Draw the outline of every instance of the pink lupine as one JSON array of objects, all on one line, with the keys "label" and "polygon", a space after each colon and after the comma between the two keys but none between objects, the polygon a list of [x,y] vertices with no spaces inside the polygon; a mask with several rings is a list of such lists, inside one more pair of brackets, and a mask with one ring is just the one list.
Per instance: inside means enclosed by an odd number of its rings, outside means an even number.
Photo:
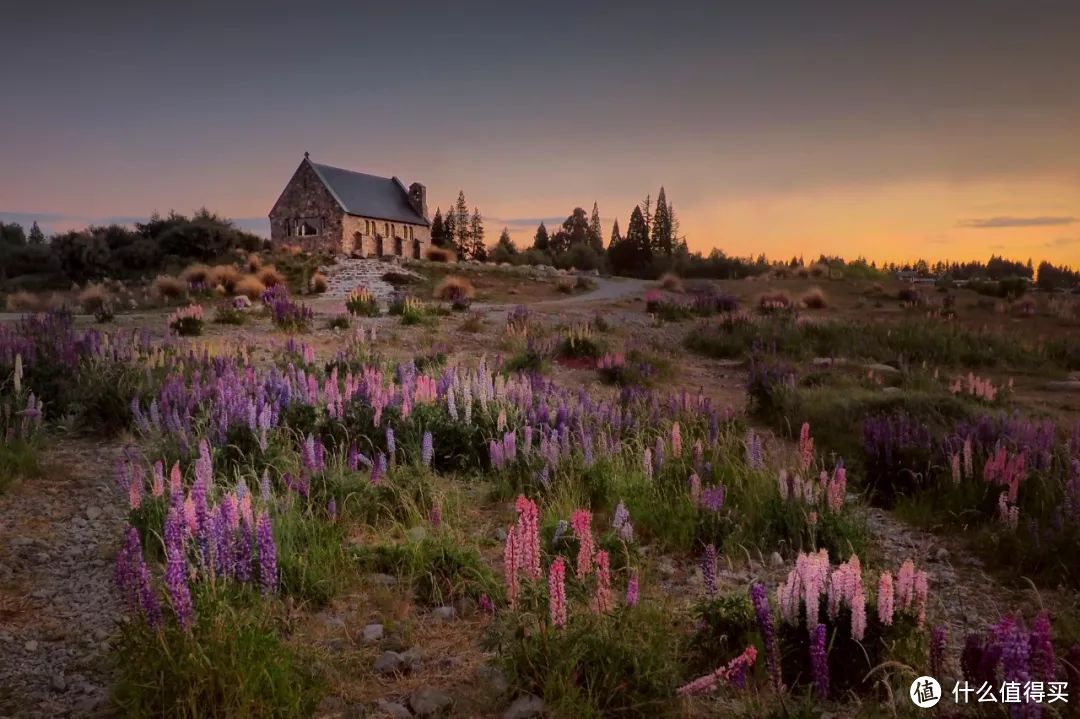
[{"label": "pink lupine", "polygon": [[517,512],[517,524],[514,530],[517,534],[516,541],[516,546],[518,550],[518,557],[522,568],[529,579],[536,580],[542,576],[540,561],[539,512],[537,504],[523,495],[519,495],[514,506]]},{"label": "pink lupine", "polygon": [[697,473],[692,473],[689,478],[689,491],[692,502],[696,505],[699,503],[701,495],[701,481]]},{"label": "pink lupine", "polygon": [[808,422],[804,422],[800,428],[799,450],[801,465],[804,470],[809,468],[813,462],[814,442],[810,435],[810,427]]},{"label": "pink lupine", "polygon": [[914,600],[918,625],[921,629],[925,622],[925,614],[928,595],[928,574],[923,570],[919,570],[915,575],[913,583],[914,585]]},{"label": "pink lupine", "polygon": [[671,430],[671,445],[673,454],[678,455],[682,455],[682,447],[683,449],[681,431],[679,422],[675,421],[673,424]]},{"label": "pink lupine", "polygon": [[778,488],[779,494],[782,500],[787,500],[789,495],[790,487],[790,483],[787,471],[786,469],[781,469],[778,476]]},{"label": "pink lupine", "polygon": [[548,579],[549,601],[549,608],[552,625],[558,628],[564,627],[567,622],[567,607],[565,589],[565,561],[562,555],[558,555],[550,565]]},{"label": "pink lupine", "polygon": [[170,494],[174,497],[182,493],[182,477],[179,462],[175,462],[170,471],[169,484],[170,482]]},{"label": "pink lupine", "polygon": [[517,598],[520,590],[519,569],[520,562],[519,557],[519,550],[517,546],[516,533],[512,527],[507,533],[504,549],[503,560],[507,599],[511,608],[516,608]]},{"label": "pink lupine", "polygon": [[954,484],[959,484],[961,480],[961,458],[959,454],[953,454],[951,457],[951,464],[952,480]]},{"label": "pink lupine", "polygon": [[159,460],[154,463],[152,470],[151,492],[153,497],[161,497],[164,493],[164,473],[162,460]]},{"label": "pink lupine", "polygon": [[894,606],[893,577],[891,573],[886,571],[881,573],[878,585],[877,608],[878,619],[883,625],[891,626],[893,622]]},{"label": "pink lupine", "polygon": [[915,573],[913,561],[909,559],[902,564],[897,576],[895,590],[896,602],[902,610],[908,610],[911,606],[914,596],[914,583]]},{"label": "pink lupine", "polygon": [[132,510],[140,509],[142,496],[142,478],[133,473],[128,489],[128,494],[129,508]]},{"label": "pink lupine", "polygon": [[973,458],[972,441],[970,437],[965,439],[962,452],[963,456],[963,462],[964,476],[970,478],[974,477]]},{"label": "pink lupine", "polygon": [[594,549],[594,543],[591,528],[591,512],[586,509],[576,509],[571,516],[571,525],[579,544],[576,571],[578,578],[583,578],[591,572]]},{"label": "pink lupine", "polygon": [[597,581],[594,598],[594,608],[597,613],[604,614],[611,610],[613,605],[609,557],[607,550],[602,550],[595,553],[595,561],[597,572]]},{"label": "pink lupine", "polygon": [[720,681],[725,681],[737,688],[742,688],[745,684],[746,677],[750,667],[756,662],[757,654],[756,648],[750,645],[739,655],[725,665],[678,688],[677,693],[682,696],[698,695],[703,694],[715,688]]},{"label": "pink lupine", "polygon": [[841,463],[835,470],[832,477],[827,483],[826,502],[828,509],[833,512],[839,512],[843,507],[846,495],[846,469]]}]

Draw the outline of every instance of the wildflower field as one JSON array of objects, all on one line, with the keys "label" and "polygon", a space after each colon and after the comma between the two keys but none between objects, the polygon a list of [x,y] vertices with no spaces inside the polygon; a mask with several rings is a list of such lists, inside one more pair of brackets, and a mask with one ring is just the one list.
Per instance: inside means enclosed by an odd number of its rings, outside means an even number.
[{"label": "wildflower field", "polygon": [[[766,288],[732,281],[704,287],[605,280],[598,291],[524,306],[489,301],[445,279],[431,298],[400,290],[385,301],[359,286],[341,300],[302,296],[282,281],[252,298],[178,300],[156,311],[101,318],[58,310],[0,322],[0,714],[19,716],[556,716],[921,716],[908,691],[916,677],[935,676],[946,693],[935,711],[944,716],[1071,716],[1080,704],[1080,397],[1071,387],[1080,359],[1080,330],[1060,315],[986,315],[962,303],[949,314],[893,294],[887,303],[855,283],[828,283],[825,292],[779,281]],[[999,700],[980,703],[951,693],[958,686],[990,687]]]}]

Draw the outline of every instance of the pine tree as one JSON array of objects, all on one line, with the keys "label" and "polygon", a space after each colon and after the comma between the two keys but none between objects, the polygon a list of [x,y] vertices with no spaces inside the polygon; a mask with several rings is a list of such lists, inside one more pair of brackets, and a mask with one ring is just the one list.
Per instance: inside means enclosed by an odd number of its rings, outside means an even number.
[{"label": "pine tree", "polygon": [[443,224],[443,234],[442,232],[443,241],[442,246],[451,249],[456,249],[456,231],[455,214],[451,206],[444,217]]},{"label": "pine tree", "polygon": [[470,249],[470,216],[463,191],[459,191],[459,195],[454,210],[454,224],[456,232],[454,243],[460,256],[467,257]]},{"label": "pine tree", "polygon": [[633,273],[645,268],[651,260],[651,254],[649,242],[649,235],[640,205],[636,206],[631,216],[626,237],[616,239],[613,230],[613,240],[608,252],[609,263],[613,271]]},{"label": "pine tree", "polygon": [[547,230],[543,222],[541,222],[538,227],[534,237],[533,247],[538,250],[546,252],[550,250],[550,238]]},{"label": "pine tree", "polygon": [[671,230],[671,235],[673,247],[676,251],[686,250],[686,245],[685,237],[681,236],[681,228],[679,220],[674,210],[672,202],[668,202],[668,213]]},{"label": "pine tree", "polygon": [[436,212],[432,221],[431,230],[431,240],[433,245],[441,247],[446,247],[446,230],[441,212],[441,208],[437,208]]},{"label": "pine tree", "polygon": [[32,245],[41,245],[45,244],[45,236],[38,224],[37,221],[34,221],[28,235],[28,242]]},{"label": "pine tree", "polygon": [[468,240],[469,254],[468,252],[469,259],[480,261],[485,261],[487,257],[487,249],[484,243],[484,232],[482,218],[478,208],[474,208],[469,224],[469,235]]},{"label": "pine tree", "polygon": [[594,202],[588,226],[588,239],[590,247],[598,252],[603,250],[602,230],[597,202]]},{"label": "pine tree", "polygon": [[653,254],[660,256],[671,256],[673,247],[671,223],[668,204],[666,198],[665,189],[661,187],[658,196],[655,213],[652,218],[650,244]]},{"label": "pine tree", "polygon": [[502,249],[508,254],[512,255],[517,253],[517,249],[512,240],[509,231],[507,227],[504,227],[500,235],[496,246]]},{"label": "pine tree", "polygon": [[618,220],[615,218],[608,246],[609,251],[614,246],[618,244],[622,240]]},{"label": "pine tree", "polygon": [[652,204],[651,195],[647,195],[644,201],[639,207],[642,210],[643,218],[645,222],[647,232],[651,232],[653,217]]}]

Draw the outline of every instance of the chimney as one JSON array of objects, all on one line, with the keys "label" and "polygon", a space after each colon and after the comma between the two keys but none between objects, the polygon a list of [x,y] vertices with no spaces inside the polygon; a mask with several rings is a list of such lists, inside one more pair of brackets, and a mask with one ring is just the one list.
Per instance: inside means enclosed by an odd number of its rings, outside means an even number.
[{"label": "chimney", "polygon": [[408,194],[410,204],[420,215],[426,219],[428,218],[428,211],[426,197],[426,188],[423,184],[414,182],[410,185]]}]

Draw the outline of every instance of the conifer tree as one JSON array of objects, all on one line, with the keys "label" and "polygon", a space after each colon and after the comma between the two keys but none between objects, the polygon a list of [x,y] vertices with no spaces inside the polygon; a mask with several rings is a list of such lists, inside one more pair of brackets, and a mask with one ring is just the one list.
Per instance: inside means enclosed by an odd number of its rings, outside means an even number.
[{"label": "conifer tree", "polygon": [[455,213],[452,205],[444,217],[443,224],[443,247],[450,249],[456,249],[456,232]]},{"label": "conifer tree", "polygon": [[512,255],[517,253],[517,249],[512,240],[509,231],[507,227],[504,227],[497,242],[497,247],[501,248],[508,254]]},{"label": "conifer tree", "polygon": [[28,237],[28,243],[31,245],[41,245],[45,244],[45,236],[35,219],[32,224]]},{"label": "conifer tree", "polygon": [[608,246],[609,250],[622,240],[618,221],[616,217],[614,222]]},{"label": "conifer tree", "polygon": [[437,208],[436,212],[432,221],[431,230],[431,240],[433,245],[441,247],[446,247],[446,232],[443,218],[441,212],[441,208]]},{"label": "conifer tree", "polygon": [[590,217],[588,228],[588,239],[590,247],[598,252],[603,250],[602,230],[597,202],[596,204],[595,200]]},{"label": "conifer tree", "polygon": [[550,238],[547,230],[543,222],[541,222],[538,227],[534,237],[533,248],[546,252],[550,249]]},{"label": "conifer tree", "polygon": [[459,254],[464,257],[467,256],[470,249],[470,216],[463,190],[461,190],[454,208],[454,221],[455,233],[454,242]]},{"label": "conifer tree", "polygon": [[671,223],[668,204],[666,198],[665,189],[661,187],[658,196],[655,213],[652,218],[650,244],[653,254],[660,256],[671,256],[673,247]]},{"label": "conifer tree", "polygon": [[482,217],[478,209],[474,207],[469,224],[468,249],[468,258],[479,261],[486,261],[487,253],[486,245],[484,243],[484,233]]}]

